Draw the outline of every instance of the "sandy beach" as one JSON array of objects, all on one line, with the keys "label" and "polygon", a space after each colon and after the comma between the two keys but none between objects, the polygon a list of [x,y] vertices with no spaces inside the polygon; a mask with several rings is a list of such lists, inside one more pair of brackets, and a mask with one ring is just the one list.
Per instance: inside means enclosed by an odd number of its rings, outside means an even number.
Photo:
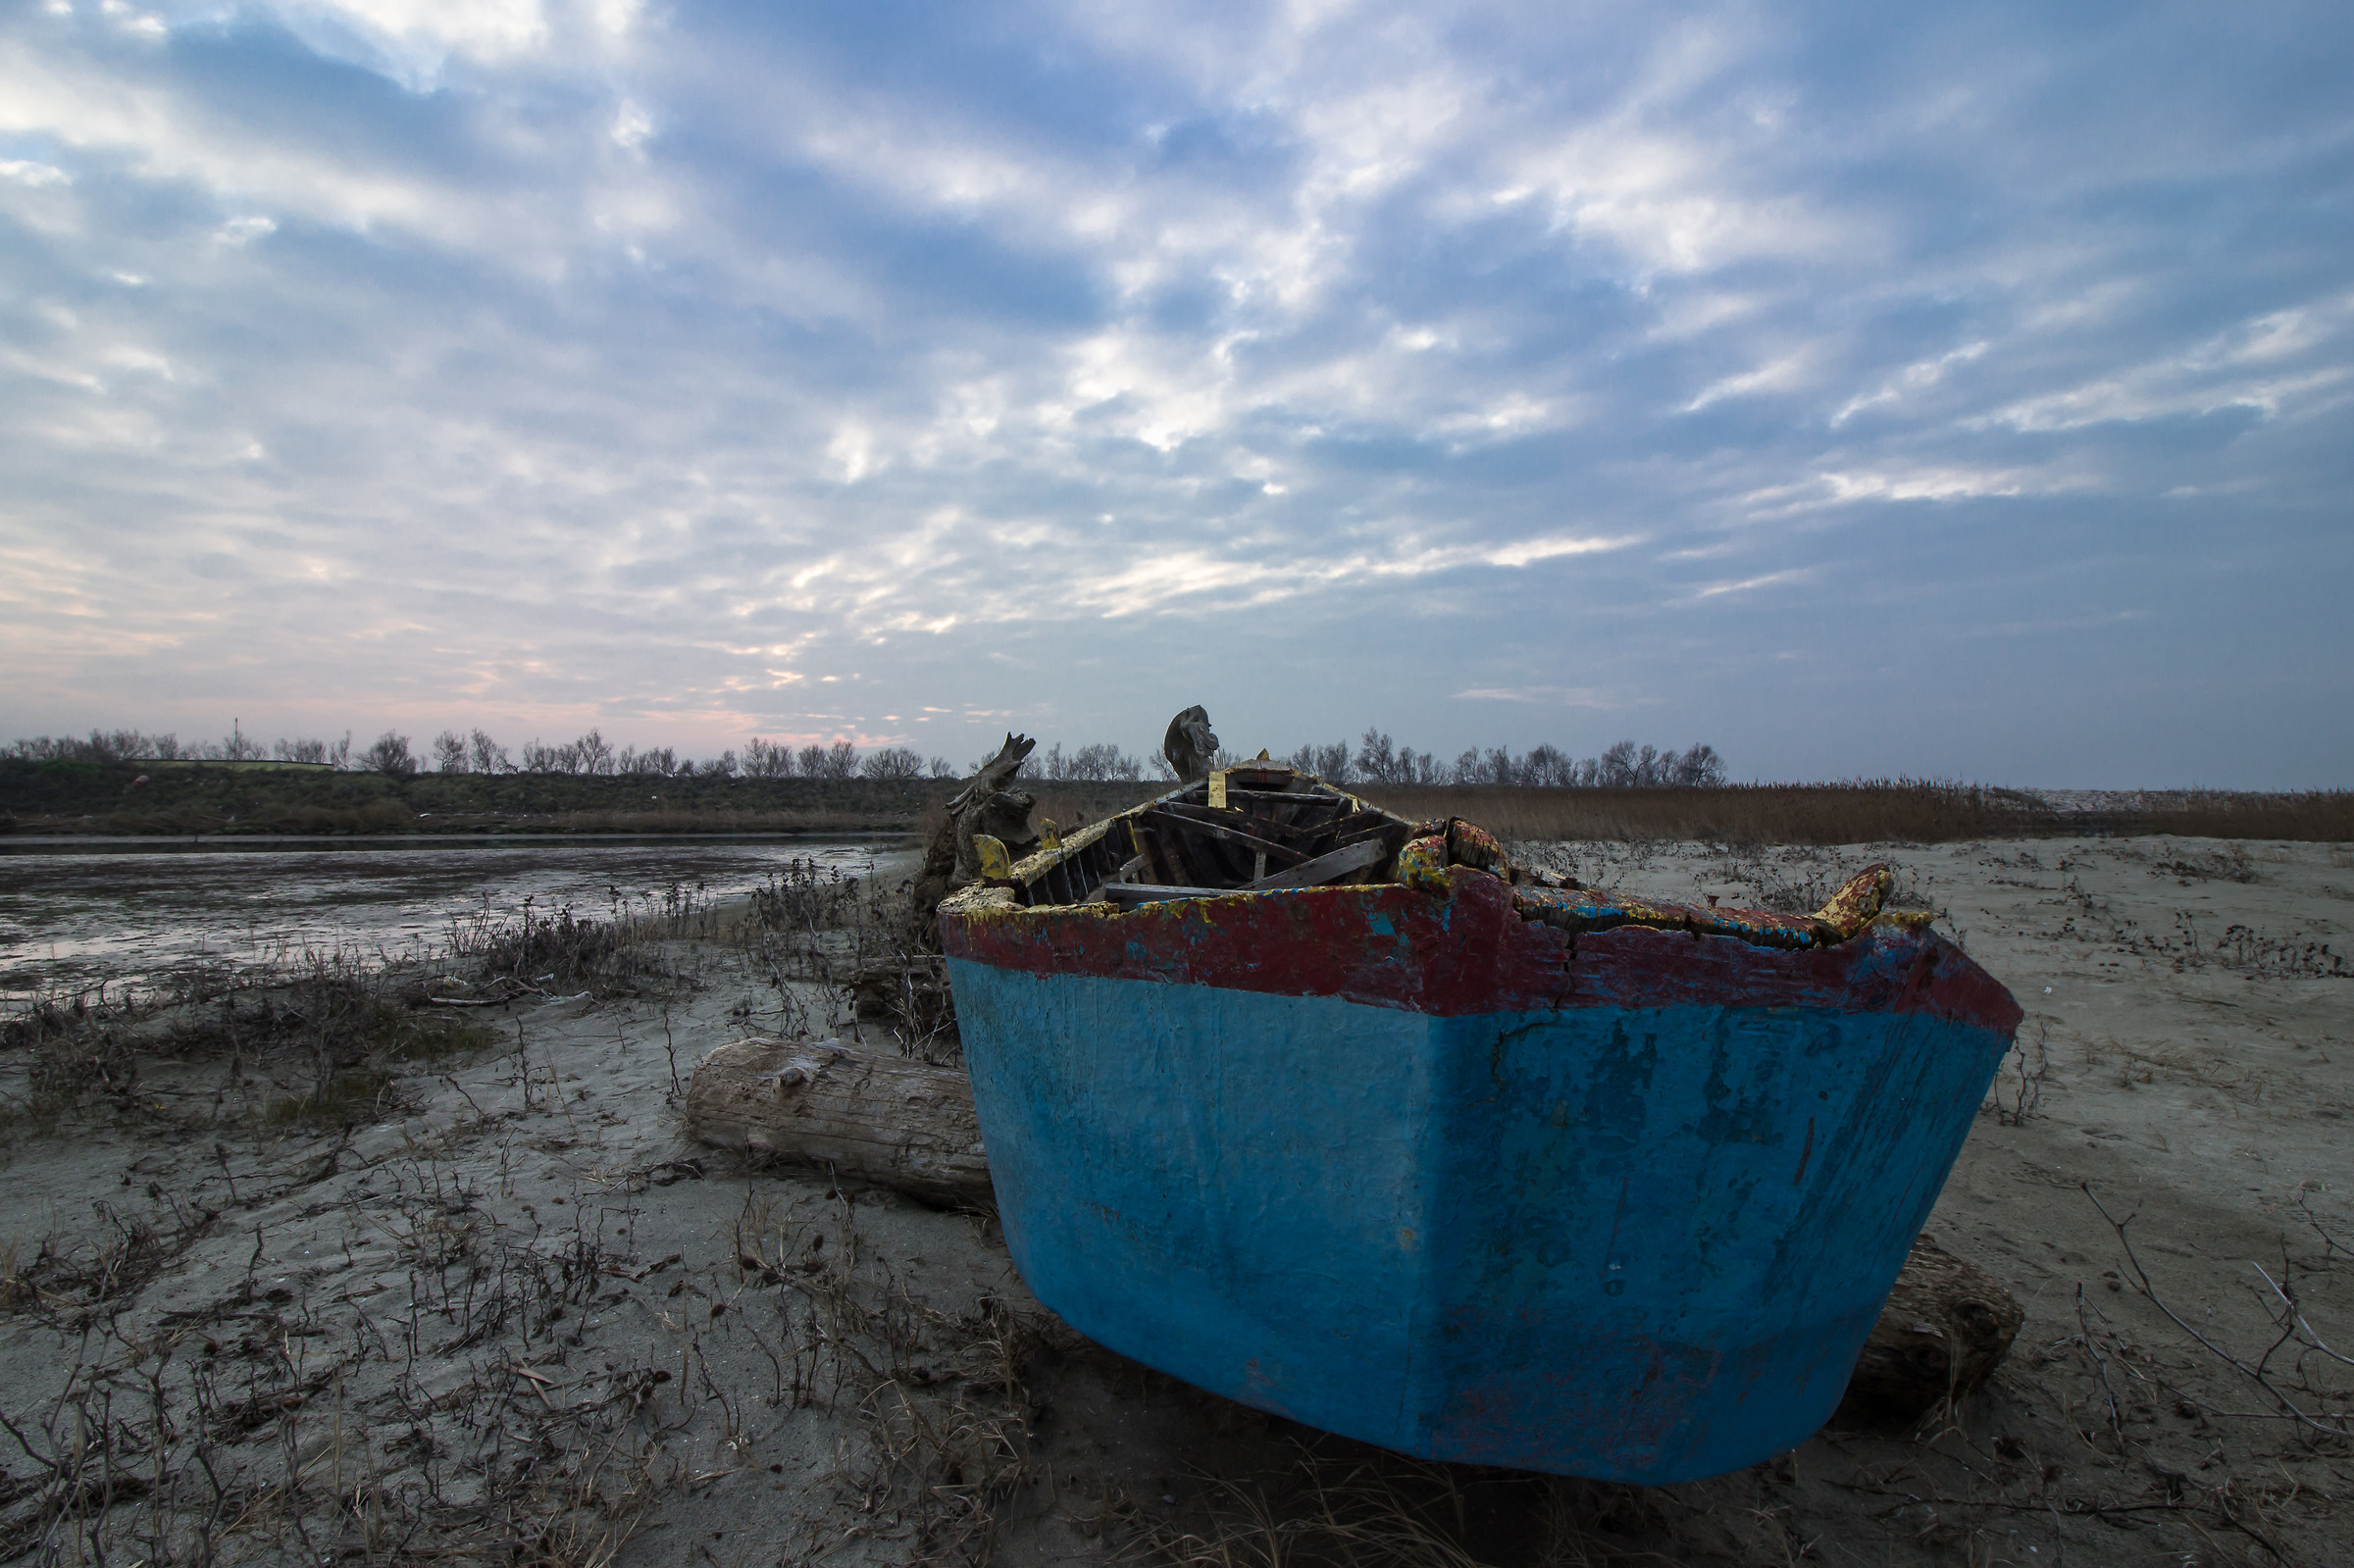
[{"label": "sandy beach", "polygon": [[1663,896],[1790,901],[1875,858],[2020,999],[2028,1017],[1928,1227],[1940,1243],[2006,1282],[2027,1322],[1990,1387],[1909,1432],[1830,1431],[1751,1471],[1656,1491],[1411,1463],[1203,1395],[1079,1340],[1029,1296],[986,1214],[942,1212],[811,1170],[751,1167],[682,1138],[675,1103],[699,1054],[745,1034],[804,1033],[892,1049],[811,976],[737,927],[680,936],[640,993],[449,1010],[478,1034],[403,1062],[342,1127],[284,1112],[302,1078],[253,996],[123,1022],[96,1078],[57,1090],[56,1044],[18,1039],[0,1057],[10,1112],[0,1194],[0,1561],[395,1561],[429,1556],[558,1564],[1158,1561],[2330,1564],[2354,1536],[2354,852],[2323,845],[2167,837],[1735,851],[1702,844],[1544,846],[1537,856],[1591,883]]}]

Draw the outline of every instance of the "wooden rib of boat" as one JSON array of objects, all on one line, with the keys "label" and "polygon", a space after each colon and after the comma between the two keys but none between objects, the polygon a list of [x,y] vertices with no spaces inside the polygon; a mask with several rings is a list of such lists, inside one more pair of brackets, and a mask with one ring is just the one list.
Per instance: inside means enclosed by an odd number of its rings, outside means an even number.
[{"label": "wooden rib of boat", "polygon": [[1882,913],[1887,874],[1874,867],[1815,917],[1645,903],[1526,873],[1467,824],[1413,825],[1279,766],[1230,770],[1074,835],[944,902],[939,924],[983,1136],[1011,1255],[1039,1299],[1097,1341],[1203,1389],[1308,1424],[1417,1455],[1652,1484],[1747,1466],[1803,1441],[1829,1415],[2021,1016],[2004,988],[1920,918]]}]

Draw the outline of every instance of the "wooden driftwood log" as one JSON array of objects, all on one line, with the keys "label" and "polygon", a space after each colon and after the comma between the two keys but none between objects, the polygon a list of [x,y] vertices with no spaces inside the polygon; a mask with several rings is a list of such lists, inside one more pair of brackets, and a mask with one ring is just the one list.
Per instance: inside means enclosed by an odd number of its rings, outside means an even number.
[{"label": "wooden driftwood log", "polygon": [[696,1066],[686,1096],[685,1113],[691,1135],[703,1142],[817,1166],[899,1189],[935,1204],[953,1207],[988,1207],[995,1202],[969,1085],[962,1071],[928,1066],[894,1055],[859,1052],[838,1043],[750,1039],[717,1047]]},{"label": "wooden driftwood log", "polygon": [[1038,837],[1028,821],[1035,797],[1009,788],[1036,741],[1009,732],[999,749],[945,807],[946,816],[935,835],[913,884],[904,942],[912,953],[937,953],[941,944],[936,923],[938,906],[949,892],[974,881],[980,875],[973,837],[980,833],[997,837],[1017,857],[1037,847]]},{"label": "wooden driftwood log", "polygon": [[2023,1321],[2023,1311],[1998,1279],[1949,1253],[1924,1235],[1919,1238],[1864,1348],[1833,1423],[1843,1425],[1906,1423],[1917,1419],[1949,1395],[1958,1400],[1979,1388],[1999,1364]]},{"label": "wooden driftwood log", "polygon": [[1164,734],[1163,755],[1183,784],[1199,783],[1206,778],[1214,761],[1219,745],[1204,707],[1197,704],[1182,711],[1172,719]]}]

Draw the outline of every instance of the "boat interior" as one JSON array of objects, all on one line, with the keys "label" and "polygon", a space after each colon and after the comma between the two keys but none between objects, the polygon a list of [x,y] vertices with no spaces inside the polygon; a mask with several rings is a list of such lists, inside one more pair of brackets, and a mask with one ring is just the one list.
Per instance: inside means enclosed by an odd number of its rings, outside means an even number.
[{"label": "boat interior", "polygon": [[1045,851],[1043,866],[1026,863],[1016,870],[1014,894],[1025,906],[1107,902],[1119,907],[1222,893],[1389,882],[1412,824],[1279,763],[1228,768],[1073,835],[1060,848]]}]

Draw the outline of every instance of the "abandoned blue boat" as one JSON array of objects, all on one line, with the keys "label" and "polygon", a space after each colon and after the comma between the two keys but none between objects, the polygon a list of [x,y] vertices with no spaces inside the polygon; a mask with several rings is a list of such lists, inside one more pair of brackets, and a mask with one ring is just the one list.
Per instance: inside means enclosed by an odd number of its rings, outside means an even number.
[{"label": "abandoned blue boat", "polygon": [[1285,769],[1234,770],[1100,824],[950,897],[940,913],[948,975],[1005,1235],[1021,1275],[1043,1302],[1098,1342],[1199,1387],[1303,1423],[1413,1454],[1639,1483],[1669,1483],[1738,1469],[1795,1445],[1824,1422],[1960,1148],[2021,1014],[2008,992],[1919,917],[1882,912],[1887,874],[1874,867],[1813,918],[1641,903],[1526,872],[1467,824],[1411,825]]}]

